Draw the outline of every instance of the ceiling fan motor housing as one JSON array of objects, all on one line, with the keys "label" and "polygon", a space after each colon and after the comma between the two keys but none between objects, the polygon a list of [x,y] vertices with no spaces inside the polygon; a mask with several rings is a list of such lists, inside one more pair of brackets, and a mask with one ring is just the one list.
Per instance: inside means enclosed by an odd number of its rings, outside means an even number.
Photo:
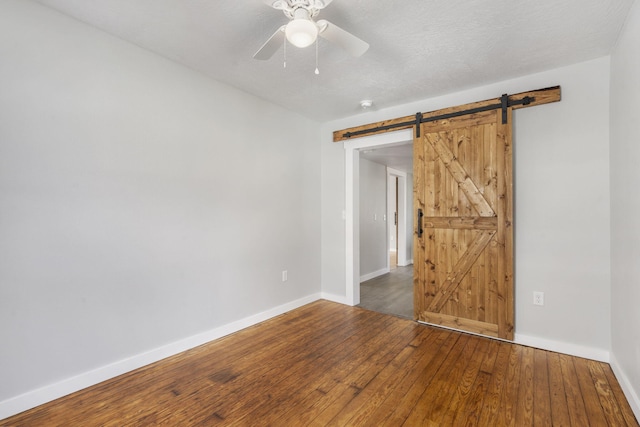
[{"label": "ceiling fan motor housing", "polygon": [[300,10],[304,10],[308,16],[308,20],[318,15],[319,11],[324,8],[331,1],[321,0],[267,0],[273,8],[282,10],[289,19],[299,19],[296,13]]}]

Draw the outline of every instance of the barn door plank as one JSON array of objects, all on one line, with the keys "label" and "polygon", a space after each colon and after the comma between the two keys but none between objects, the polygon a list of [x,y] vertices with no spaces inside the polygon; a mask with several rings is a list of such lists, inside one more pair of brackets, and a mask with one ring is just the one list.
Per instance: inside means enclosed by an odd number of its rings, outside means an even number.
[{"label": "barn door plank", "polygon": [[440,311],[450,295],[460,284],[480,255],[497,231],[482,231],[472,242],[469,247],[460,258],[442,285],[440,290],[435,294],[428,307],[427,310],[435,312]]},{"label": "barn door plank", "polygon": [[[432,147],[448,171],[458,184],[458,186],[469,200],[471,204],[478,214],[485,217],[491,216],[495,216],[495,213],[480,191],[456,157],[444,142],[441,134],[426,134],[425,139]],[[456,188],[449,186],[445,186],[445,188]]]}]

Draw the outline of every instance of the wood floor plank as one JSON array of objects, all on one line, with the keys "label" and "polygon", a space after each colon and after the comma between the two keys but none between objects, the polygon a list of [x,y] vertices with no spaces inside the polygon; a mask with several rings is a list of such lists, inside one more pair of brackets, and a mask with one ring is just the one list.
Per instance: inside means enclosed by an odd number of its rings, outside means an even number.
[{"label": "wood floor plank", "polygon": [[555,425],[551,415],[551,410],[549,377],[548,352],[544,350],[534,349],[534,376],[533,380],[534,386],[533,413],[533,425]]},{"label": "wood floor plank", "polygon": [[629,426],[634,426],[637,422],[635,416],[631,407],[625,396],[613,371],[610,366],[608,367],[604,366],[603,369],[610,387],[619,405],[626,423]]},{"label": "wood floor plank", "polygon": [[[314,421],[317,416],[331,406],[342,392],[353,393],[358,390],[354,386],[355,380],[359,379],[370,364],[374,364],[384,357],[391,357],[397,346],[405,345],[417,333],[422,332],[416,328],[410,328],[408,335],[399,335],[396,330],[381,330],[377,328],[378,333],[370,336],[368,341],[364,341],[362,337],[356,335],[354,341],[351,345],[341,349],[338,360],[336,358],[334,368],[324,372],[315,382],[311,382],[311,386],[305,388],[312,391],[299,393],[293,401],[288,403],[288,410],[283,419],[291,419],[300,424],[306,424]],[[398,324],[406,324],[399,319],[392,318]],[[287,424],[281,422],[276,424]]]},{"label": "wood floor plank", "polygon": [[[385,342],[379,342],[380,348],[376,349],[366,363],[361,364],[342,380],[338,382],[331,394],[333,398],[328,406],[326,406],[322,412],[318,413],[310,425],[314,426],[333,425],[339,425],[335,420],[360,393],[367,387],[380,371],[380,369],[390,363],[394,356],[402,348],[406,346],[406,342],[402,343],[395,340],[384,340]],[[386,352],[382,350],[388,347],[392,349],[397,345],[395,352]]]},{"label": "wood floor plank", "polygon": [[511,347],[506,377],[505,378],[506,383],[505,388],[502,393],[500,406],[497,412],[499,416],[495,425],[511,426],[515,426],[516,412],[518,405],[518,399],[522,358],[525,347]]},{"label": "wood floor plank", "polygon": [[523,426],[529,426],[533,425],[533,404],[534,384],[533,380],[534,360],[534,349],[530,347],[523,347],[522,350],[520,372],[520,377],[518,393],[518,400],[516,414],[516,424],[518,427]]},{"label": "wood floor plank", "polygon": [[[391,317],[391,322],[372,340],[363,346],[361,340],[352,345],[338,358],[328,358],[329,364],[319,364],[319,359],[313,363],[315,368],[312,372],[308,372],[308,366],[301,366],[305,370],[297,374],[290,375],[288,382],[280,383],[272,394],[270,403],[249,414],[249,419],[256,420],[252,425],[283,425],[282,421],[278,423],[271,424],[273,419],[281,418],[296,393],[278,393],[279,389],[284,389],[297,391],[300,376],[304,376],[306,381],[312,381],[321,377],[324,370],[330,366],[339,367],[347,356],[357,358],[358,354],[363,355],[358,364],[354,365],[351,374],[358,379],[349,384],[347,395],[353,393],[353,385],[366,381],[369,375],[376,375],[378,369],[389,365],[389,361],[394,358],[418,335],[424,332],[418,328],[413,329],[407,328],[405,322]],[[325,387],[326,395],[337,393],[333,388]],[[360,373],[359,368],[367,365],[371,367],[366,373]],[[349,378],[343,374],[342,378]],[[296,414],[294,419],[299,419]],[[366,384],[363,388],[368,388]]]},{"label": "wood floor plank", "polygon": [[[179,382],[174,388],[181,405],[179,410],[170,412],[159,424],[170,423],[183,419],[197,419],[199,413],[198,409],[200,400],[199,396],[207,396],[206,402],[218,402],[223,399],[221,395],[223,389],[222,385],[231,386],[251,378],[251,374],[257,375],[259,371],[253,371],[246,367],[245,363],[251,365],[249,355],[254,358],[276,358],[288,351],[283,342],[273,345],[260,345],[260,340],[256,339],[256,347],[248,348],[241,353],[237,353],[232,350],[232,358],[221,356],[218,360],[215,356],[220,354],[217,350],[207,361],[181,371],[178,377],[194,378],[192,380]],[[299,333],[288,339],[296,338],[303,340],[313,336],[313,328],[304,328],[309,330],[303,334]],[[337,323],[331,322],[331,328],[338,328],[344,320]],[[216,414],[216,417],[223,417],[221,412],[213,412],[208,415]],[[260,365],[256,365],[256,369],[261,369]],[[195,375],[196,370],[200,375]],[[283,338],[287,339],[286,333]]]},{"label": "wood floor plank", "polygon": [[573,360],[578,380],[585,407],[586,414],[590,424],[594,426],[603,426],[608,425],[605,413],[601,405],[600,400],[593,381],[587,359],[576,358]]},{"label": "wood floor plank", "polygon": [[484,351],[484,356],[476,378],[471,388],[469,397],[466,401],[465,406],[456,412],[452,425],[479,426],[479,420],[485,400],[488,394],[488,390],[491,382],[491,373],[493,372],[500,346],[500,342],[496,340],[489,340]]},{"label": "wood floor plank", "polygon": [[[321,376],[305,387],[305,391],[298,393],[288,404],[288,411],[282,415],[280,421],[289,419],[294,420],[300,425],[304,425],[312,421],[315,416],[329,406],[336,393],[335,389],[338,383],[343,381],[371,357],[371,352],[377,352],[373,348],[369,354],[359,351],[354,353],[353,349],[362,346],[362,337],[354,336],[356,342],[337,353],[334,367],[323,372]],[[389,336],[378,332],[375,336],[377,345],[384,345]],[[274,424],[287,425],[286,421]]]},{"label": "wood floor plank", "polygon": [[491,379],[491,375],[485,372],[480,371],[475,381],[465,408],[457,413],[453,425],[476,426],[481,426],[479,419],[487,392]]},{"label": "wood floor plank", "polygon": [[[363,419],[362,422],[356,422],[355,425],[369,425],[375,421],[382,426],[391,415],[395,412],[397,408],[408,406],[403,404],[412,395],[410,391],[414,386],[420,377],[423,380],[428,377],[427,373],[427,367],[437,366],[439,360],[443,360],[437,355],[448,353],[456,340],[449,331],[439,329],[434,331],[430,336],[432,337],[429,344],[419,346],[416,350],[416,355],[417,361],[413,366],[406,369],[404,376],[397,381],[392,392],[376,407],[367,409],[372,412],[367,419]],[[409,411],[406,413],[402,419],[406,418]],[[415,396],[416,401],[419,395]]]},{"label": "wood floor plank", "polygon": [[624,426],[626,422],[615,396],[609,384],[603,369],[603,363],[592,361],[588,361],[588,366],[602,407],[606,415],[607,420],[614,425]]},{"label": "wood floor plank", "polygon": [[552,421],[554,426],[563,427],[567,427],[571,425],[569,413],[567,397],[564,386],[562,369],[559,355],[550,351],[547,357],[549,376],[549,384]]},{"label": "wood floor plank", "polygon": [[[266,384],[259,382],[265,378],[274,378],[286,359],[290,365],[305,357],[310,349],[304,349],[287,359],[291,350],[287,345],[287,340],[294,340],[302,344],[308,341],[317,340],[320,345],[335,345],[357,330],[358,326],[375,319],[362,312],[360,316],[348,319],[344,318],[335,323],[329,322],[331,329],[339,332],[321,338],[315,328],[309,327],[299,330],[297,334],[279,341],[275,344],[248,348],[241,354],[237,354],[233,364],[233,368],[229,367],[229,360],[223,357],[224,363],[216,364],[222,368],[209,368],[208,363],[217,363],[215,357],[203,365],[199,376],[192,382],[181,384],[181,390],[186,398],[182,399],[180,410],[171,412],[160,424],[173,425],[183,422],[213,417],[224,420],[236,411],[240,411],[242,407],[250,406],[261,397],[247,394],[242,400],[233,398],[236,389],[256,389]],[[254,358],[278,361],[270,364],[254,364]],[[196,398],[205,392],[208,396],[206,403]]]},{"label": "wood floor plank", "polygon": [[[438,423],[441,425],[455,425],[454,421],[457,415],[462,415],[460,408],[465,406],[477,377],[480,372],[480,367],[485,357],[489,345],[489,341],[484,339],[478,339],[477,346],[464,366],[464,371],[457,385],[451,383],[447,394],[451,396],[448,403],[444,408],[442,416],[431,416],[430,421]],[[465,413],[463,417],[467,418],[469,414]]]},{"label": "wood floor plank", "polygon": [[[431,384],[436,374],[441,370],[442,366],[450,357],[455,348],[464,348],[464,335],[454,334],[444,330],[445,342],[439,347],[435,355],[430,363],[424,367],[417,377],[412,376],[407,384],[410,385],[405,394],[399,397],[401,399],[386,400],[396,404],[395,409],[384,418],[380,417],[380,426],[397,426],[403,424],[415,408],[418,401],[424,392]],[[398,390],[402,390],[406,387],[404,387]]]},{"label": "wood floor plank", "polygon": [[570,356],[560,354],[559,357],[563,376],[566,400],[567,400],[567,406],[572,426],[588,426],[589,423],[583,397],[581,391],[579,381],[573,361],[575,359]]},{"label": "wood floor plank", "polygon": [[506,425],[639,426],[609,365],[419,324],[409,320],[324,301],[319,301],[257,325],[1,421],[0,427],[81,426],[296,426],[301,425],[380,426],[419,425],[502,426]]},{"label": "wood floor plank", "polygon": [[432,328],[420,328],[424,331],[411,342],[386,366],[376,376],[361,393],[354,397],[344,409],[335,417],[331,420],[331,424],[355,426],[367,424],[372,412],[394,391],[397,385],[424,356],[424,352],[418,350],[428,348],[424,344],[436,331]]},{"label": "wood floor plank", "polygon": [[480,371],[486,373],[490,374],[494,371],[494,367],[497,359],[499,347],[501,342],[497,340],[488,340],[489,345],[487,349],[486,348],[485,356],[480,367]]},{"label": "wood floor plank", "polygon": [[511,351],[511,346],[503,341],[497,349],[496,359],[492,370],[487,372],[491,374],[490,380],[478,422],[479,426],[497,425],[498,410],[500,405],[505,386]]},{"label": "wood floor plank", "polygon": [[465,335],[458,340],[457,347],[457,351],[441,366],[430,387],[424,390],[420,398],[410,414],[402,425],[410,426],[421,425],[426,421],[433,422],[437,422],[450,398],[449,390],[456,386],[464,371],[463,367],[466,363],[470,355],[474,350],[478,343],[476,338]]},{"label": "wood floor plank", "polygon": [[[284,378],[295,374],[298,369],[304,370],[317,353],[328,351],[332,348],[342,345],[362,327],[370,322],[372,327],[384,329],[394,318],[380,318],[376,316],[372,317],[366,312],[332,330],[331,334],[320,334],[316,328],[307,328],[314,332],[310,335],[305,333],[296,339],[300,347],[296,352],[292,353],[290,348],[286,348],[274,354],[263,355],[260,359],[271,360],[269,364],[255,364],[250,356],[247,360],[248,364],[240,364],[238,377],[228,381],[230,393],[217,399],[215,412],[220,418],[229,422],[244,419],[246,415],[258,407],[267,403],[273,394],[262,392],[266,390],[276,390],[280,381]],[[197,412],[204,419],[212,410],[210,402],[197,401]],[[172,417],[167,425],[174,425],[185,418]],[[243,399],[236,398],[239,390],[244,390]],[[192,414],[196,411],[193,406],[186,411]],[[315,346],[307,346],[308,342],[314,342]],[[222,385],[228,382],[223,378]],[[219,386],[220,391],[227,389]]]}]

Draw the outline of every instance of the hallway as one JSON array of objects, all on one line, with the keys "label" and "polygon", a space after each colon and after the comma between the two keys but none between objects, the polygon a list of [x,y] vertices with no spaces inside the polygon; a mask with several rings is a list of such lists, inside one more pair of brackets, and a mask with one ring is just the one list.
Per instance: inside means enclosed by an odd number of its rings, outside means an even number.
[{"label": "hallway", "polygon": [[361,283],[360,288],[361,303],[357,306],[370,310],[382,313],[390,314],[409,319],[413,319],[413,265],[402,267],[392,268],[391,272]]}]

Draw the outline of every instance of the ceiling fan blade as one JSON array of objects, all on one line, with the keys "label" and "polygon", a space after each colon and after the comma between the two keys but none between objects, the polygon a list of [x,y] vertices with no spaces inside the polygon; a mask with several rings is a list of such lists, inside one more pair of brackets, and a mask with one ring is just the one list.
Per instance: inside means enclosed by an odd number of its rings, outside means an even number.
[{"label": "ceiling fan blade", "polygon": [[284,30],[285,30],[286,25],[283,25],[273,34],[253,56],[254,59],[267,60],[271,58],[279,49],[284,44],[285,34]]},{"label": "ceiling fan blade", "polygon": [[332,43],[336,44],[353,56],[358,57],[364,54],[369,49],[369,44],[350,33],[325,20],[319,20],[317,23],[319,27],[319,35]]}]

